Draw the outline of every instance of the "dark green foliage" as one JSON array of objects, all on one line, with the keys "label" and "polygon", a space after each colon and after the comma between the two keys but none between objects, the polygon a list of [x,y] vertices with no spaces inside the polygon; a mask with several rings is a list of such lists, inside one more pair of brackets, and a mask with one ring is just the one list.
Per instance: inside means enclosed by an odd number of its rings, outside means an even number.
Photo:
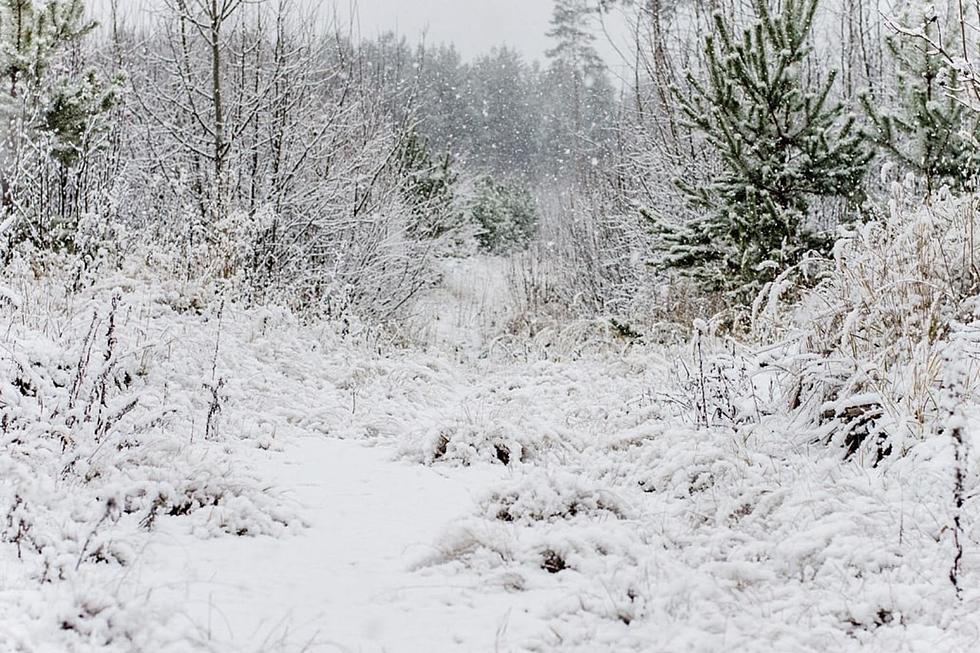
[{"label": "dark green foliage", "polygon": [[616,334],[621,337],[630,341],[641,340],[643,336],[630,325],[620,321],[615,318],[610,318],[609,322]]},{"label": "dark green foliage", "polygon": [[55,53],[69,43],[76,42],[95,28],[95,23],[84,19],[85,4],[83,0],[55,0],[40,6],[33,0],[0,0],[0,69],[7,83],[7,92],[13,96],[18,96],[22,82],[30,86],[36,86],[42,83]]},{"label": "dark green foliage", "polygon": [[737,38],[730,23],[716,13],[714,34],[707,38],[705,46],[707,81],[701,81],[688,72],[688,94],[674,90],[690,126],[700,133],[721,164],[719,172],[705,185],[694,185],[682,180],[677,184],[699,210],[699,218],[680,226],[656,222],[668,248],[665,265],[683,270],[710,288],[729,290],[744,298],[781,270],[798,262],[809,250],[826,251],[831,239],[810,226],[809,208],[814,196],[860,199],[862,181],[871,155],[853,117],[845,114],[842,107],[827,100],[836,75],[821,81],[804,76],[811,50],[807,42],[818,0],[785,0],[781,14],[771,14],[766,0],[751,1],[758,20]]},{"label": "dark green foliage", "polygon": [[92,132],[102,126],[97,119],[112,109],[116,101],[115,89],[101,81],[95,71],[86,71],[82,78],[77,80],[66,80],[57,87],[43,114],[43,121],[39,128],[53,137],[52,156],[58,163],[67,168],[75,164],[88,145]]},{"label": "dark green foliage", "polygon": [[472,216],[480,230],[477,235],[478,243],[483,251],[495,253],[504,253],[525,248],[535,233],[537,226],[537,215],[535,201],[529,190],[522,185],[499,182],[486,175],[478,181],[472,207]]},{"label": "dark green foliage", "polygon": [[[926,40],[892,35],[886,42],[896,69],[894,95],[885,102],[866,94],[860,100],[872,124],[871,139],[900,167],[919,176],[925,181],[928,194],[944,184],[959,191],[972,189],[975,181],[980,137],[980,119],[975,111],[953,95],[953,90],[963,86],[955,68],[946,65],[941,54]],[[940,30],[940,18],[934,17],[928,20],[919,12],[912,12],[903,19],[934,43],[941,43],[950,52],[961,51],[960,31],[951,24]]]},{"label": "dark green foliage", "polygon": [[436,238],[443,235],[462,221],[461,213],[455,208],[454,191],[457,178],[452,168],[452,158],[448,152],[438,160],[434,160],[425,141],[414,131],[410,131],[403,139],[397,154],[399,174],[405,177],[404,195],[412,214],[410,226],[411,235],[416,238]]}]

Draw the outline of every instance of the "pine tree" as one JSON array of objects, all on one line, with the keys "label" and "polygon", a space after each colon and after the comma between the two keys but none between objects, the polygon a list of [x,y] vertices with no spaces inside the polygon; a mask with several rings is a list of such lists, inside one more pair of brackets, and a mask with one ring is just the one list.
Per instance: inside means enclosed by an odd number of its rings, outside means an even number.
[{"label": "pine tree", "polygon": [[601,157],[613,111],[614,92],[605,64],[595,48],[596,36],[590,31],[590,22],[597,10],[586,0],[556,0],[548,36],[555,45],[545,53],[551,61],[545,77],[549,110],[544,131],[545,154],[551,156],[554,172],[559,175],[573,171],[581,181],[591,174],[593,160]]},{"label": "pine tree", "polygon": [[475,59],[469,68],[468,93],[471,113],[469,117],[471,150],[467,162],[474,167],[496,175],[522,175],[528,178],[534,174],[536,133],[541,121],[538,108],[529,101],[534,73],[517,51],[506,47],[498,47]]},{"label": "pine tree", "polygon": [[[68,171],[92,144],[92,134],[105,124],[101,119],[115,104],[115,85],[103,80],[92,70],[81,70],[66,53],[97,26],[85,17],[84,0],[0,0],[0,186],[3,192],[0,213],[11,211],[20,203],[11,173],[24,164],[14,159],[22,150],[17,143],[29,140],[36,146],[33,150],[47,157],[33,163],[38,166],[53,160],[62,189],[68,186]],[[19,227],[22,232],[11,235],[13,241],[21,239],[27,231],[42,244],[49,245],[70,241],[75,226],[64,212],[66,208],[62,203],[59,228],[51,226],[56,216],[45,214],[21,215],[34,223],[34,227],[25,231],[23,220]]]},{"label": "pine tree", "polygon": [[457,177],[454,171],[451,153],[447,151],[441,158],[434,160],[429,150],[427,142],[415,130],[409,130],[403,139],[396,157],[398,167],[397,174],[404,179],[403,194],[413,217],[408,226],[412,236],[419,239],[437,238],[459,225],[463,218],[455,206],[455,189]]},{"label": "pine tree", "polygon": [[53,86],[53,91],[45,104],[42,118],[38,125],[39,129],[52,137],[51,156],[64,168],[69,168],[76,164],[82,154],[89,146],[94,133],[107,127],[100,118],[111,110],[116,104],[116,86],[99,78],[95,71],[89,69],[77,79],[66,79]]},{"label": "pine tree", "polygon": [[[107,110],[111,105],[112,92],[91,70],[75,75],[51,70],[58,56],[93,30],[97,25],[84,17],[85,5],[83,0],[51,0],[41,3],[30,0],[0,0],[0,97],[0,111],[8,139],[16,136],[11,132],[46,133],[55,139],[55,149],[61,151],[63,162],[68,162],[67,150],[81,145],[81,133],[91,119]],[[27,123],[17,123],[24,118]]]},{"label": "pine tree", "polygon": [[547,34],[556,44],[545,53],[551,60],[576,72],[583,77],[603,71],[605,66],[595,49],[595,37],[588,29],[587,22],[590,15],[594,10],[588,5],[587,0],[556,0],[550,28]]},{"label": "pine tree", "polygon": [[424,58],[419,75],[420,110],[418,130],[432,145],[448,148],[455,157],[465,154],[469,135],[469,99],[466,86],[468,65],[464,64],[461,56],[452,44],[424,50]]},{"label": "pine tree", "polygon": [[526,248],[537,228],[537,213],[534,198],[528,189],[520,184],[500,182],[489,176],[484,176],[478,181],[471,209],[474,220],[480,230],[477,234],[477,241],[483,251],[494,253],[506,253]]},{"label": "pine tree", "polygon": [[0,25],[2,29],[0,43],[0,56],[3,62],[2,74],[7,84],[9,95],[16,98],[21,78],[31,67],[31,53],[34,47],[35,38],[34,25],[34,9],[32,0],[5,0],[0,7]]},{"label": "pine tree", "polygon": [[856,201],[860,196],[862,180],[871,155],[854,119],[828,99],[836,75],[832,72],[824,81],[807,79],[804,73],[811,50],[807,43],[819,0],[784,0],[781,14],[772,14],[766,0],[751,0],[757,20],[737,37],[731,23],[720,14],[714,15],[715,33],[705,39],[706,83],[687,73],[688,93],[673,89],[689,125],[703,136],[705,144],[718,155],[720,170],[707,184],[700,187],[679,179],[678,185],[699,211],[699,217],[683,225],[656,223],[668,249],[664,262],[667,267],[679,268],[708,287],[734,291],[742,300],[781,270],[798,262],[809,250],[826,251],[831,240],[810,225],[809,206],[814,196],[836,196]]},{"label": "pine tree", "polygon": [[77,41],[94,29],[97,24],[84,18],[85,5],[83,0],[49,0],[39,6],[34,0],[0,0],[0,70],[6,82],[7,92],[12,98],[22,94],[24,86],[36,88],[43,81],[54,56],[63,48]]},{"label": "pine tree", "polygon": [[960,52],[962,33],[953,23],[953,16],[938,16],[932,3],[925,5],[919,0],[906,4],[900,21],[908,30],[923,34],[927,39],[912,39],[892,34],[886,42],[896,70],[894,96],[889,103],[866,94],[860,99],[873,127],[871,138],[891,160],[924,180],[928,195],[944,184],[958,190],[970,189],[976,178],[976,167],[980,154],[980,116],[953,94],[961,85],[955,68],[946,65],[942,55],[928,42],[937,43],[944,39],[943,47],[952,52]]}]

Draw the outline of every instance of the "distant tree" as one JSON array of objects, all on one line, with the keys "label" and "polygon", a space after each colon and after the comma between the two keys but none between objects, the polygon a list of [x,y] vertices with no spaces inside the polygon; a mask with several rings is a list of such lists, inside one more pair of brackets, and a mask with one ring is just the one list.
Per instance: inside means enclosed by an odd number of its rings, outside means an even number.
[{"label": "distant tree", "polygon": [[588,0],[556,0],[550,28],[547,34],[554,44],[547,52],[549,66],[544,79],[544,88],[547,95],[543,139],[550,147],[547,153],[552,158],[552,170],[559,175],[571,173],[581,179],[589,177],[594,159],[601,158],[613,116],[614,93],[605,64],[596,49],[591,22],[597,10]]},{"label": "distant tree", "polygon": [[489,176],[484,176],[478,181],[471,209],[474,220],[479,228],[477,239],[482,250],[494,253],[505,253],[525,248],[533,237],[537,227],[537,211],[535,201],[527,188],[517,183],[500,182]]},{"label": "distant tree", "polygon": [[434,73],[433,69],[426,66],[426,50],[421,46],[412,46],[404,36],[399,36],[392,32],[385,32],[375,39],[363,42],[358,49],[356,64],[369,92],[379,99],[396,124],[406,124],[412,120],[414,110],[431,87],[427,76]]},{"label": "distant tree", "polygon": [[784,0],[781,14],[771,13],[767,0],[751,0],[757,20],[738,37],[731,22],[716,13],[714,33],[705,41],[707,79],[704,83],[688,72],[687,93],[674,89],[689,125],[703,135],[705,145],[716,152],[722,169],[704,186],[680,179],[677,183],[700,211],[700,217],[685,224],[657,223],[668,248],[664,264],[690,274],[709,287],[748,293],[786,267],[798,262],[809,250],[827,251],[831,239],[811,225],[809,211],[811,197],[831,196],[859,200],[862,182],[871,154],[864,137],[841,106],[828,100],[835,77],[833,72],[823,81],[805,77],[811,49],[808,43],[818,0]]},{"label": "distant tree", "polygon": [[962,32],[955,28],[953,16],[936,15],[934,5],[915,0],[906,4],[899,19],[907,29],[920,31],[925,39],[911,39],[901,34],[893,34],[887,38],[887,46],[895,67],[894,86],[891,97],[874,97],[868,93],[861,97],[862,104],[871,122],[871,138],[889,158],[903,169],[918,175],[925,181],[927,193],[931,194],[939,185],[946,184],[961,191],[975,183],[977,162],[980,158],[980,115],[954,94],[962,85],[957,69],[947,65],[941,53],[928,41],[941,42],[948,51],[960,52],[962,48]]},{"label": "distant tree", "polygon": [[455,197],[457,177],[453,170],[451,154],[447,151],[439,159],[434,159],[425,140],[414,130],[410,130],[403,138],[396,157],[398,168],[397,174],[405,179],[404,196],[413,215],[408,227],[412,236],[420,239],[441,237],[454,228],[458,228],[463,219],[456,207]]},{"label": "distant tree", "polygon": [[459,53],[453,45],[425,48],[419,76],[420,93],[417,130],[431,145],[447,149],[457,158],[468,150],[473,131],[470,122],[470,90],[468,84],[470,66],[464,63]]},{"label": "distant tree", "polygon": [[517,51],[504,47],[494,48],[488,53],[477,58],[470,67],[468,86],[470,144],[467,158],[472,168],[498,175],[521,175],[527,177],[533,176],[537,157],[536,142],[541,120],[538,104],[533,97],[537,90],[535,72]]}]

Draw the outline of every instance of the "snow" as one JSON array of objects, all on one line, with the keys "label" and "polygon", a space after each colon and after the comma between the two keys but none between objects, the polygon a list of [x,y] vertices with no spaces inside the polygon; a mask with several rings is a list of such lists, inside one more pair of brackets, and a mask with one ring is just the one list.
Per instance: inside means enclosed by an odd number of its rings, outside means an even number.
[{"label": "snow", "polygon": [[[888,27],[922,22],[914,6],[891,19],[864,5],[781,2],[786,14],[752,35],[764,2],[729,3],[715,39],[698,3],[673,3],[662,25],[625,47],[623,85],[615,83],[594,49],[592,0],[557,1],[547,63],[539,67],[505,46],[465,62],[452,44],[423,47],[389,33],[362,41],[354,24],[303,20],[301,3],[226,1],[219,17],[198,2],[176,2],[154,20],[112,12],[111,30],[89,30],[77,2],[19,11],[15,33],[0,29],[0,59],[12,77],[0,97],[0,357],[0,653],[296,653],[313,651],[582,653],[961,652],[980,650],[980,243],[976,236],[974,102],[953,106],[980,83],[966,62],[941,52],[921,58]],[[663,81],[682,59],[694,68],[667,98]],[[614,12],[645,25],[647,3],[623,1]]]},{"label": "snow", "polygon": [[480,610],[466,603],[468,589],[442,574],[420,575],[411,572],[411,561],[429,553],[443,526],[469,512],[473,493],[463,478],[442,476],[431,469],[392,460],[390,447],[365,447],[362,443],[311,436],[298,439],[281,453],[255,452],[255,467],[261,477],[282,490],[299,507],[308,526],[303,533],[286,539],[262,538],[245,543],[225,538],[201,543],[184,536],[176,526],[160,530],[149,545],[146,566],[141,571],[148,585],[183,605],[184,616],[212,650],[235,651],[397,650],[402,651],[452,650],[467,640],[477,650],[487,650],[507,607],[485,603]]},{"label": "snow", "polygon": [[[137,268],[74,295],[57,282],[14,270],[6,283],[22,302],[3,308],[0,402],[8,419],[0,494],[5,542],[0,548],[0,650],[38,652],[430,651],[897,651],[972,650],[980,637],[975,473],[970,472],[962,521],[965,546],[959,601],[950,583],[953,438],[910,439],[908,454],[877,464],[867,447],[846,462],[823,431],[785,412],[776,361],[797,345],[791,338],[760,353],[740,352],[703,330],[696,346],[625,345],[594,321],[554,325],[524,339],[505,335],[514,313],[500,262],[460,263],[418,312],[421,325],[437,313],[446,319],[417,345],[357,325],[303,320],[275,307],[244,308],[221,298],[216,289],[142,278]],[[966,468],[977,469],[980,449],[968,428]],[[74,392],[77,361],[89,351],[91,369]],[[18,523],[27,530],[20,559],[15,543]],[[492,318],[473,306],[511,306]],[[978,423],[969,409],[960,423]],[[62,410],[76,393],[75,412]]]}]

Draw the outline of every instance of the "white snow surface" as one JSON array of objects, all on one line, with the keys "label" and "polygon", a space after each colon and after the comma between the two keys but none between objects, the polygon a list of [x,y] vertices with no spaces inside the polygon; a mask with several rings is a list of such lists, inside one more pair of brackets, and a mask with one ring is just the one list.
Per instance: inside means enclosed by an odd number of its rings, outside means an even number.
[{"label": "white snow surface", "polygon": [[447,476],[428,468],[392,460],[387,447],[367,447],[357,441],[301,436],[279,453],[255,452],[253,463],[262,477],[281,489],[289,488],[289,499],[296,502],[308,525],[303,535],[284,539],[263,538],[247,546],[229,537],[202,543],[184,538],[178,524],[155,533],[143,571],[143,582],[182,606],[182,614],[198,634],[197,646],[204,650],[252,651],[279,650],[492,650],[497,627],[506,619],[509,600],[473,601],[480,588],[475,581],[454,580],[441,573],[412,573],[409,561],[428,554],[445,525],[466,515],[474,499],[463,475]]},{"label": "white snow surface", "polygon": [[[876,466],[860,454],[849,461],[772,407],[779,397],[769,369],[759,371],[746,356],[732,385],[751,389],[751,401],[737,397],[759,419],[698,427],[691,405],[691,349],[628,345],[597,334],[595,347],[556,328],[523,343],[492,337],[503,325],[446,299],[443,319],[465,331],[471,313],[485,322],[476,338],[438,326],[429,346],[410,345],[355,325],[304,321],[275,308],[240,308],[209,289],[145,279],[137,268],[72,295],[59,282],[24,271],[4,280],[5,294],[19,300],[0,304],[0,529],[0,652],[568,651],[973,651],[980,645],[976,490],[977,448],[971,439],[960,598],[951,585],[952,450],[949,439],[938,435],[915,444],[907,455]],[[499,275],[472,292],[451,291],[466,307],[503,288]]]}]

